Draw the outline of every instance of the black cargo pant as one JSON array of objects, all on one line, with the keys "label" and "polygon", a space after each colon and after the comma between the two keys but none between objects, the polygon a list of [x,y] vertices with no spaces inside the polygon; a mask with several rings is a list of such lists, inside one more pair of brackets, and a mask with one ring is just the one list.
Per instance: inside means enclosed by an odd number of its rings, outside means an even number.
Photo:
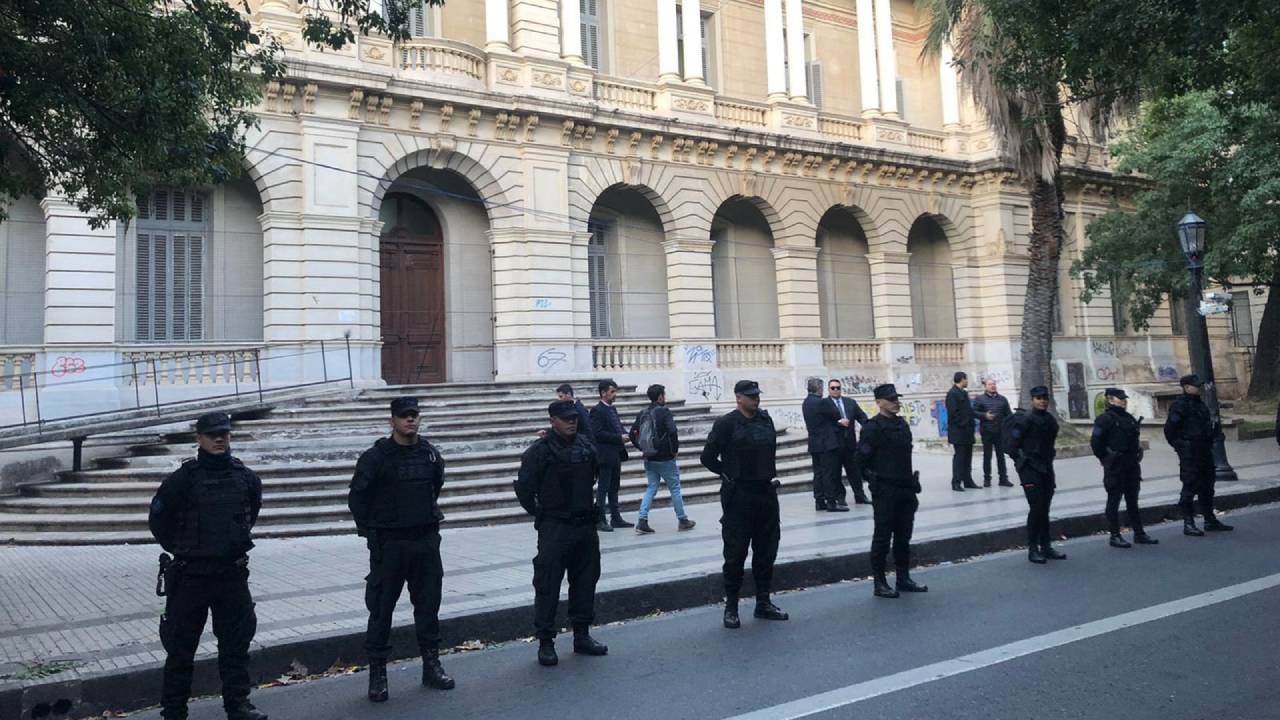
[{"label": "black cargo pant", "polygon": [[1023,463],[1017,470],[1029,507],[1027,523],[1028,543],[1030,548],[1042,548],[1051,545],[1050,526],[1050,507],[1056,488],[1056,479],[1052,467],[1046,472],[1035,469],[1028,464]]},{"label": "black cargo pant", "polygon": [[619,498],[621,466],[600,464],[598,468],[598,479],[596,495],[596,504],[600,519],[607,518],[611,514],[616,516],[619,512]]},{"label": "black cargo pant", "polygon": [[1183,509],[1184,517],[1191,518],[1195,513],[1194,500],[1199,499],[1202,514],[1207,518],[1214,516],[1213,502],[1215,493],[1215,467],[1210,448],[1206,447],[1179,452],[1179,466],[1181,485],[1179,504]]},{"label": "black cargo pant", "polygon": [[747,488],[737,482],[722,482],[720,490],[722,536],[724,561],[723,574],[726,597],[738,598],[740,594],[748,551],[752,552],[752,573],[757,598],[767,598],[771,592],[773,572],[780,541],[780,517],[777,493],[773,486]]},{"label": "black cargo pant", "polygon": [[974,443],[970,442],[953,444],[953,462],[952,483],[953,487],[959,485],[972,484],[972,460]]},{"label": "black cargo pant", "polygon": [[985,433],[981,434],[983,446],[983,467],[984,483],[989,483],[992,478],[992,454],[996,455],[999,481],[1007,481],[1008,477],[1005,455],[1002,451],[999,432]]},{"label": "black cargo pant", "polygon": [[1104,486],[1107,492],[1105,512],[1110,531],[1113,535],[1120,534],[1119,507],[1122,497],[1125,503],[1128,520],[1134,534],[1144,533],[1138,501],[1141,482],[1140,470],[1133,461],[1116,461],[1117,466],[1107,470],[1104,475]]},{"label": "black cargo pant", "polygon": [[874,528],[869,560],[875,575],[883,575],[886,570],[891,541],[896,572],[906,574],[910,563],[910,542],[913,530],[914,516],[918,508],[918,498],[913,489],[877,482],[872,489]]},{"label": "black cargo pant", "polygon": [[595,589],[601,573],[599,537],[593,520],[585,516],[576,520],[543,518],[538,521],[538,552],[533,560],[534,612],[535,635],[540,639],[553,639],[557,633],[556,617],[561,585],[567,572],[568,578],[568,616],[573,629],[585,629],[594,622],[594,601]]},{"label": "black cargo pant", "polygon": [[221,567],[172,567],[166,578],[167,593],[165,610],[159,626],[160,640],[167,654],[163,672],[161,700],[163,718],[187,718],[186,706],[191,693],[194,660],[208,615],[212,613],[212,628],[218,644],[218,663],[224,707],[233,707],[248,699],[251,684],[248,666],[250,645],[256,631],[257,623],[254,605],[247,583],[249,572],[245,566],[228,563]]},{"label": "black cargo pant", "polygon": [[366,579],[366,605],[369,612],[365,645],[369,660],[387,660],[391,654],[390,636],[394,612],[403,588],[407,585],[413,609],[415,632],[420,652],[424,656],[438,652],[439,642],[439,610],[441,602],[443,569],[440,553],[441,540],[438,527],[425,527],[412,530],[377,530],[369,537],[370,571]]}]

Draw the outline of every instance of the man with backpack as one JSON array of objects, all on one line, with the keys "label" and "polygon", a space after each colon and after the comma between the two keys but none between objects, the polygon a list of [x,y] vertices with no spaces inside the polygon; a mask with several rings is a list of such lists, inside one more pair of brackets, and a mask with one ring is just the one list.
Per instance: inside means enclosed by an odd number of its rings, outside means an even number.
[{"label": "man with backpack", "polygon": [[691,530],[697,523],[687,517],[682,498],[678,463],[676,459],[679,449],[678,430],[671,411],[666,408],[665,386],[653,383],[646,391],[651,404],[640,412],[630,430],[631,443],[642,451],[647,481],[647,487],[641,502],[638,519],[635,530],[637,534],[651,534],[655,532],[648,523],[649,512],[661,481],[666,483],[672,499],[672,505],[678,519],[678,531]]},{"label": "man with backpack", "polygon": [[1050,507],[1057,483],[1052,461],[1056,456],[1056,441],[1059,431],[1058,422],[1048,410],[1050,401],[1048,388],[1042,385],[1031,388],[1032,410],[1028,413],[1020,409],[1016,414],[1008,415],[1002,420],[999,446],[1012,458],[1029,506],[1027,528],[1029,545],[1028,558],[1031,563],[1045,564],[1048,559],[1065,559],[1066,555],[1052,547],[1050,531]]}]

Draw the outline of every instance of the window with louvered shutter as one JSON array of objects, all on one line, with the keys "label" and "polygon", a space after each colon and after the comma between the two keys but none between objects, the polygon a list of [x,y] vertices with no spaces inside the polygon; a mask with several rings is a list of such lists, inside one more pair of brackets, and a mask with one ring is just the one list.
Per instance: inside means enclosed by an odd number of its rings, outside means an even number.
[{"label": "window with louvered shutter", "polygon": [[820,63],[815,62],[811,62],[806,65],[807,84],[809,89],[811,102],[819,109],[823,108],[824,99],[822,67]]},{"label": "window with louvered shutter", "polygon": [[606,253],[607,229],[605,225],[600,223],[589,224],[588,262],[589,298],[590,320],[592,337],[606,338],[611,336],[609,318],[609,289],[607,276]]},{"label": "window with louvered shutter", "polygon": [[435,37],[433,11],[424,0],[414,4],[409,8],[408,30],[410,37]]},{"label": "window with louvered shutter", "polygon": [[135,334],[137,340],[158,342],[201,340],[204,335],[204,246],[208,233],[207,200],[202,193],[183,190],[157,190],[149,196],[138,198],[139,216],[137,222],[135,267]]},{"label": "window with louvered shutter", "polygon": [[597,70],[601,69],[601,27],[598,0],[580,0],[580,19],[581,43],[584,62],[591,67]]}]

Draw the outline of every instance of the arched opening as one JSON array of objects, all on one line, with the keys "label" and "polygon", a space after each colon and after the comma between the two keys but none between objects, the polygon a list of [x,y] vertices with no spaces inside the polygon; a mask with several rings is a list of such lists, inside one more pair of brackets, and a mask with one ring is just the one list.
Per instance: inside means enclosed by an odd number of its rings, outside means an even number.
[{"label": "arched opening", "polygon": [[772,254],[774,242],[770,227],[765,217],[751,200],[736,197],[724,203],[713,218],[711,236],[714,243],[712,251],[712,274],[716,337],[728,339],[776,339],[780,335],[775,260]]},{"label": "arched opening", "polygon": [[0,345],[37,345],[43,343],[46,238],[46,226],[43,211],[38,201],[28,195],[7,204],[8,219],[0,223]]},{"label": "arched opening", "polygon": [[613,338],[669,338],[668,288],[665,254],[661,244],[665,238],[662,222],[650,201],[637,189],[618,185],[603,192],[594,204],[589,218],[588,271],[592,337]]},{"label": "arched opening", "polygon": [[954,274],[951,251],[945,232],[937,220],[928,216],[920,216],[912,226],[908,235],[909,269],[914,336],[921,338],[958,338]]},{"label": "arched opening", "polygon": [[490,228],[484,203],[467,180],[453,171],[418,167],[399,175],[383,196],[377,212],[382,226],[379,241],[379,295],[383,378],[390,384],[485,381],[493,379],[493,313],[492,266],[488,233]]},{"label": "arched opening", "polygon": [[853,211],[847,208],[831,208],[823,217],[819,224],[816,240],[819,251],[817,259],[817,278],[820,312],[821,334],[824,339],[859,339],[875,337],[870,268],[867,258],[868,242],[865,234]]}]

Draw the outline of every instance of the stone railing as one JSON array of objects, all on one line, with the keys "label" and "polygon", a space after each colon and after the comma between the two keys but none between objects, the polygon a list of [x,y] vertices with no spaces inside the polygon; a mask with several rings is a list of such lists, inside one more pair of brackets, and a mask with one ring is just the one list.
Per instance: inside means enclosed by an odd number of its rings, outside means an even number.
[{"label": "stone railing", "polygon": [[252,383],[258,380],[259,348],[212,348],[205,350],[158,348],[143,350],[126,350],[121,353],[123,365],[119,374],[128,378],[128,384],[136,384],[183,385],[232,384],[240,382]]},{"label": "stone railing", "polygon": [[7,348],[0,351],[0,391],[17,390],[23,385],[22,377],[35,371],[36,350]]},{"label": "stone railing", "polygon": [[593,369],[604,371],[620,371],[666,369],[673,367],[673,353],[674,343],[667,341],[631,341],[593,343],[592,348]]},{"label": "stone railing", "polygon": [[716,119],[726,124],[738,126],[766,127],[768,123],[768,105],[759,104],[736,100],[732,101],[717,98],[715,105],[715,111]]},{"label": "stone railing", "polygon": [[914,340],[914,359],[916,364],[941,363],[964,363],[967,358],[967,342],[962,340]]},{"label": "stone railing", "polygon": [[862,123],[854,118],[823,114],[818,117],[818,128],[820,133],[847,141],[862,141]]},{"label": "stone railing", "polygon": [[611,105],[623,109],[651,112],[656,110],[656,96],[657,92],[654,88],[638,83],[615,78],[608,78],[598,76],[594,83],[594,91],[596,100],[601,103]]},{"label": "stone railing", "polygon": [[478,49],[464,43],[434,38],[412,38],[396,46],[401,70],[411,76],[452,84],[474,85],[483,83],[486,64],[485,54]]},{"label": "stone railing", "polygon": [[784,367],[785,343],[778,341],[743,341],[741,342],[717,342],[718,365],[723,368],[731,367],[736,368],[758,367],[763,368]]},{"label": "stone railing", "polygon": [[823,364],[829,368],[835,368],[844,369],[859,365],[872,364],[877,364],[881,362],[881,343],[877,341],[833,341],[823,343]]},{"label": "stone railing", "polygon": [[908,133],[908,141],[911,148],[918,150],[935,153],[943,153],[945,145],[945,134],[936,132],[912,129]]}]

